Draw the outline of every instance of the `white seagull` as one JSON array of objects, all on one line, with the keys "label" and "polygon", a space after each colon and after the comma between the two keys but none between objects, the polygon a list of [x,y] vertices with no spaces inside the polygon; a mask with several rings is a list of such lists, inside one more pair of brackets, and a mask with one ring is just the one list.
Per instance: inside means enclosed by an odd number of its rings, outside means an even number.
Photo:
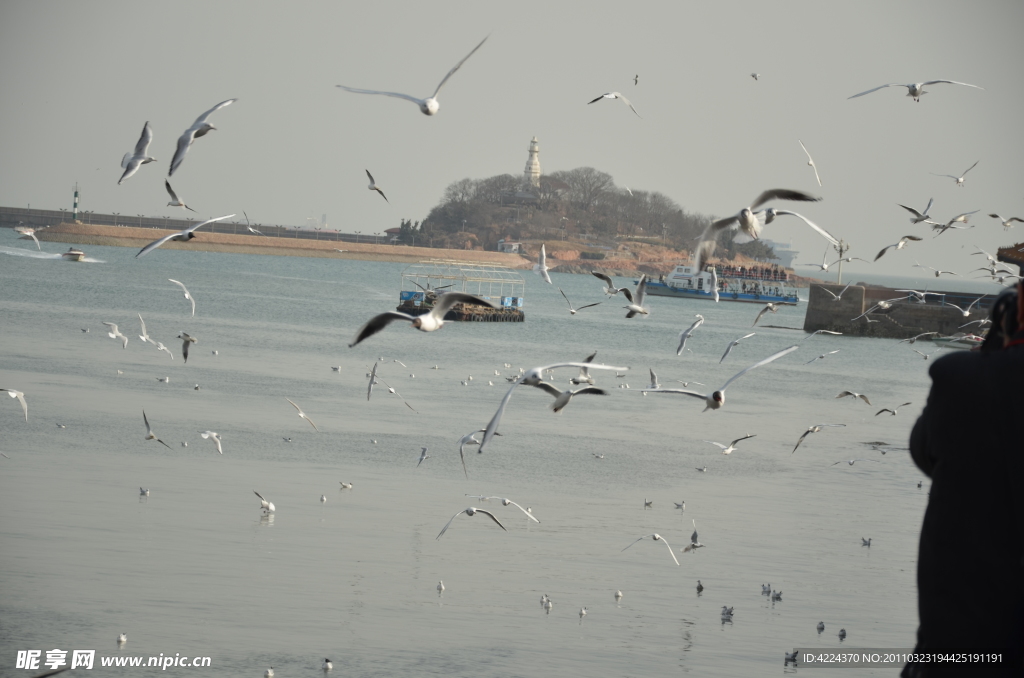
[{"label": "white seagull", "polygon": [[849,460],[842,460],[830,465],[830,466],[834,466],[839,464],[846,463],[851,466],[855,464],[855,462],[860,461],[868,461],[877,462],[877,460],[867,459],[851,459]]},{"label": "white seagull", "polygon": [[[266,236],[256,229],[252,227],[248,220],[247,215],[243,209],[243,214],[246,220],[247,224],[247,230],[252,233],[258,235],[266,237]],[[348,250],[336,250],[343,252]]]},{"label": "white seagull", "polygon": [[756,436],[756,434],[749,434],[745,436],[734,440],[729,445],[725,445],[719,442],[708,440],[704,440],[702,441],[716,446],[722,450],[722,454],[727,455],[732,453],[736,448],[736,444],[739,442]]},{"label": "white seagull", "polygon": [[437,98],[439,92],[448,80],[463,64],[472,55],[487,41],[486,36],[471,52],[454,66],[446,75],[437,87],[431,96],[425,99],[421,99],[400,93],[353,88],[341,85],[336,86],[352,93],[383,95],[404,99],[417,104],[424,115],[432,116],[436,114],[440,107]]},{"label": "white seagull", "polygon": [[123,348],[126,348],[128,341],[128,337],[122,334],[119,330],[117,325],[113,323],[105,322],[101,323],[109,327],[108,337],[115,339],[120,338],[123,342]]},{"label": "white seagull", "polygon": [[428,448],[426,447],[421,448],[421,453],[417,464],[417,468],[426,459],[431,457],[427,454]]},{"label": "white seagull", "polygon": [[1005,219],[998,214],[992,213],[988,215],[1000,221],[1003,227],[1008,230],[1013,227],[1013,222],[1019,222],[1024,223],[1024,219],[1016,217],[1012,217],[1008,219]]},{"label": "white seagull", "polygon": [[156,345],[157,350],[167,352],[171,359],[173,360],[174,358],[173,354],[169,348],[168,348],[160,342],[155,342],[155,347]]},{"label": "white seagull", "polygon": [[169,449],[171,448],[163,441],[156,436],[149,422],[144,410],[143,409],[144,422],[147,429],[145,440],[155,440],[163,445]]},{"label": "white seagull", "polygon": [[138,314],[140,321],[141,329],[141,333],[139,337],[141,341],[150,343],[156,346],[156,342],[151,339],[148,334],[146,328],[145,324],[140,314]]},{"label": "white seagull", "polygon": [[715,303],[719,303],[720,297],[717,271],[715,267],[710,267],[710,278],[709,285],[710,293]]},{"label": "white seagull", "polygon": [[147,120],[137,143],[134,152],[128,152],[122,157],[121,165],[125,170],[118,182],[118,185],[131,176],[144,164],[156,161],[156,159],[148,155],[148,149],[153,137],[153,132]]},{"label": "white seagull", "polygon": [[836,396],[836,399],[846,397],[851,397],[862,400],[870,406],[871,404],[867,396],[862,394],[857,393],[847,390],[845,390]]},{"label": "white seagull", "polygon": [[183,344],[182,349],[184,361],[187,363],[189,348],[190,344],[197,343],[197,339],[191,336],[184,332],[182,332],[176,337],[183,340]]},{"label": "white seagull", "polygon": [[822,354],[814,358],[806,363],[804,364],[809,364],[817,360],[821,359],[825,359],[827,355],[831,355],[839,352],[841,350],[839,349],[833,351]]},{"label": "white seagull", "polygon": [[874,261],[876,261],[882,257],[890,248],[894,248],[898,250],[902,249],[911,241],[922,241],[921,237],[910,235],[908,235],[901,238],[898,243],[884,247],[875,257]]},{"label": "white seagull", "polygon": [[224,216],[211,219],[189,227],[179,232],[173,233],[148,244],[136,254],[136,258],[140,257],[161,246],[169,241],[187,242],[196,237],[194,231],[207,224],[220,221],[234,217],[234,214]]},{"label": "white seagull", "polygon": [[648,315],[649,311],[643,306],[646,297],[647,279],[646,274],[642,274],[634,292],[631,293],[627,287],[620,290],[630,303],[625,307],[628,311],[625,318],[632,318],[639,314]]},{"label": "white seagull", "polygon": [[[597,351],[595,351],[587,357],[582,362],[588,365],[580,367],[579,376],[568,379],[572,385],[577,385],[585,383],[592,385],[594,384],[594,378],[589,373],[589,363],[591,363],[596,356]],[[511,377],[509,381],[515,381],[516,377]]]},{"label": "white seagull", "polygon": [[636,543],[642,540],[650,537],[655,541],[660,541],[664,543],[668,549],[676,565],[679,566],[679,562],[667,541],[657,533],[653,533],[651,534],[642,536],[623,549],[622,551],[626,550]]},{"label": "white seagull", "polygon": [[26,422],[28,421],[28,411],[27,404],[24,397],[24,393],[17,390],[4,388],[0,388],[0,392],[7,392],[11,398],[16,398],[21,404]]},{"label": "white seagull", "polygon": [[569,307],[569,311],[571,315],[575,315],[577,312],[586,308],[595,306],[600,304],[602,302],[598,302],[585,305],[578,308],[574,308],[568,298],[559,287],[559,290],[565,300],[566,300]]},{"label": "white seagull", "polygon": [[935,84],[953,84],[962,85],[979,89],[984,89],[984,88],[967,83],[949,80],[933,80],[917,83],[906,84],[896,83],[891,83],[879,86],[851,96],[848,99],[856,98],[876,91],[885,88],[895,86],[907,87],[908,91],[907,96],[913,98],[914,102],[919,102],[921,96],[927,92],[922,87]]},{"label": "white seagull", "polygon": [[325,658],[323,662],[321,667],[324,672],[329,671],[333,669],[333,664],[329,658]]},{"label": "white seagull", "polygon": [[41,252],[41,249],[39,241],[35,234],[35,230],[36,229],[22,226],[17,226],[13,229],[17,232],[23,235],[31,237],[35,242],[37,246],[37,250]]},{"label": "white seagull", "polygon": [[956,186],[963,187],[965,179],[966,174],[974,168],[981,160],[977,161],[960,175],[958,176],[943,174],[929,173],[935,176],[946,177],[955,179]]},{"label": "white seagull", "polygon": [[838,295],[832,292],[828,289],[823,286],[819,286],[819,290],[820,289],[832,296],[832,300],[836,302],[840,301],[843,294],[851,287],[853,283],[849,283],[848,285],[844,287]]},{"label": "white seagull", "polygon": [[798,138],[798,142],[803,150],[807,156],[808,160],[807,164],[813,168],[819,187],[822,185],[815,162],[809,153],[806,148]]},{"label": "white seagull", "polygon": [[603,99],[619,99],[626,105],[639,117],[641,117],[629,100],[624,97],[620,92],[610,92],[601,95],[588,102],[588,104],[592,104],[602,100]]},{"label": "white seagull", "polygon": [[481,513],[488,516],[500,527],[505,531],[507,531],[494,515],[488,511],[473,507],[469,507],[455,514],[442,529],[435,539],[439,539],[458,516],[464,514],[471,517],[476,513]]},{"label": "white seagull", "polygon": [[705,320],[703,316],[699,314],[695,316],[698,319],[687,329],[680,333],[679,338],[679,343],[677,349],[677,356],[681,354],[685,348],[686,341],[692,337],[693,333]]},{"label": "white seagull", "polygon": [[748,372],[756,368],[772,362],[785,355],[798,349],[799,345],[794,345],[780,351],[742,370],[729,379],[721,388],[708,395],[698,393],[694,391],[679,389],[663,389],[651,390],[652,393],[664,393],[681,394],[704,400],[706,406],[704,411],[721,409],[725,401],[724,393],[727,387],[733,382]]},{"label": "white seagull", "polygon": [[535,385],[556,398],[551,408],[555,414],[559,414],[568,404],[575,395],[583,394],[604,395],[609,395],[608,392],[602,389],[590,386],[574,390],[570,389],[563,391],[547,382],[541,382]]},{"label": "white seagull", "polygon": [[752,326],[756,326],[759,321],[765,313],[770,312],[774,314],[778,311],[779,306],[773,303],[769,302],[758,314],[755,318],[755,320],[752,324]]},{"label": "white seagull", "polygon": [[808,435],[819,432],[826,427],[845,427],[845,424],[817,424],[808,428],[799,439],[791,453],[795,453],[796,450]]},{"label": "white seagull", "polygon": [[373,317],[359,329],[353,342],[349,344],[350,349],[365,339],[383,330],[387,325],[396,320],[402,320],[409,321],[413,328],[425,332],[431,332],[439,329],[445,324],[444,315],[454,306],[459,303],[463,303],[495,309],[499,307],[481,298],[468,294],[453,291],[444,293],[437,298],[429,312],[416,316],[394,311],[383,313]]},{"label": "white seagull", "polygon": [[442,594],[445,589],[445,587],[442,580],[439,580],[436,590],[438,591],[439,596]]},{"label": "white seagull", "polygon": [[219,433],[211,431],[200,432],[200,434],[203,439],[211,439],[220,454],[223,454],[222,445],[222,439]]},{"label": "white seagull", "polygon": [[273,503],[268,501],[257,492],[254,489],[254,493],[261,501],[261,509],[266,512],[270,513],[277,511]]},{"label": "white seagull", "polygon": [[896,416],[898,410],[904,407],[908,406],[912,404],[911,402],[907,402],[902,404],[895,408],[890,409],[888,408],[883,408],[878,411],[875,416],[877,416],[885,412],[889,412],[892,416]]},{"label": "white seagull", "polygon": [[229,99],[218,104],[201,115],[195,121],[178,139],[177,148],[170,165],[168,176],[172,176],[184,159],[185,155],[196,138],[206,135],[209,131],[217,129],[207,122],[207,118],[214,112],[235,102],[238,99]]},{"label": "white seagull", "polygon": [[150,490],[147,488],[142,488],[140,485],[140,496],[146,496],[146,497],[150,496]]},{"label": "white seagull", "polygon": [[369,170],[364,170],[366,173],[370,181],[368,188],[369,190],[378,192],[389,204],[389,201],[379,186],[377,186],[373,177]]},{"label": "white seagull", "polygon": [[752,332],[729,343],[720,361],[720,365],[735,346],[741,341],[750,337],[755,336],[756,333]]},{"label": "white seagull", "polygon": [[171,199],[171,202],[167,203],[167,206],[177,206],[195,212],[197,211],[188,206],[179,199],[166,178],[165,179],[165,187]]},{"label": "white seagull", "polygon": [[534,265],[533,270],[534,273],[542,277],[548,284],[553,284],[548,273],[549,268],[546,265],[546,258],[545,245],[542,243],[538,259],[538,263]]},{"label": "white seagull", "polygon": [[190,301],[192,310],[192,318],[195,314],[195,301],[183,283],[173,279],[167,279],[171,282],[179,286],[182,290],[184,294],[184,298],[189,301]]},{"label": "white seagull", "polygon": [[930,220],[928,213],[933,203],[933,198],[930,198],[928,204],[923,212],[919,212],[915,209],[901,204],[897,205],[912,213],[914,216],[910,218],[911,224],[916,224]]},{"label": "white seagull", "polygon": [[[468,472],[466,469],[464,458],[464,448],[468,445],[479,445],[480,441],[476,437],[476,433],[484,433],[487,429],[479,429],[465,435],[459,439],[459,451],[466,478],[468,479]],[[502,435],[499,433],[495,433],[495,435]]]},{"label": "white seagull", "polygon": [[318,433],[319,431],[312,419],[305,414],[298,405],[286,397],[285,399],[292,404],[297,411],[299,417],[309,422]]},{"label": "white seagull", "polygon": [[[699,542],[697,530],[695,524],[695,519],[692,519],[693,521],[694,530],[690,537],[691,543],[687,547],[683,549],[684,553],[695,549],[704,547],[704,545]],[[706,472],[706,465],[703,470]]]},{"label": "white seagull", "polygon": [[622,290],[624,288],[617,288],[609,276],[597,271],[591,271],[591,274],[604,282],[606,286],[602,289],[607,296],[613,296]]}]

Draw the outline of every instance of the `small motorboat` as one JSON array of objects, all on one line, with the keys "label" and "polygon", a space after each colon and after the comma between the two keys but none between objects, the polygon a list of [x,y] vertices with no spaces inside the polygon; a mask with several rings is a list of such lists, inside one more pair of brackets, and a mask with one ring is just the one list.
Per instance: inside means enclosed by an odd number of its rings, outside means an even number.
[{"label": "small motorboat", "polygon": [[85,254],[83,251],[70,247],[68,251],[61,254],[62,258],[69,261],[81,261],[85,258]]}]

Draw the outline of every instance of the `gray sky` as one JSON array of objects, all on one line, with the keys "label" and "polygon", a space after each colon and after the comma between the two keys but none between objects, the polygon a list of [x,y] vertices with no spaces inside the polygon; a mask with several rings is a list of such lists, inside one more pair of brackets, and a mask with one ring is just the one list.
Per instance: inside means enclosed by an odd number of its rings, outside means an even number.
[{"label": "gray sky", "polygon": [[[330,228],[370,233],[424,218],[452,180],[523,172],[530,137],[539,136],[544,172],[589,165],[613,175],[618,185],[662,192],[690,211],[732,215],[767,187],[798,188],[824,196],[818,205],[785,203],[855,245],[851,253],[868,259],[906,233],[926,236],[927,241],[884,257],[871,272],[911,275],[913,261],[962,272],[979,264],[971,243],[990,249],[1024,238],[1024,225],[1007,234],[987,213],[1024,217],[1021,181],[1024,42],[1024,4],[1017,2],[702,3],[520,2],[513,3],[5,2],[0,7],[0,205],[71,208],[71,188],[78,181],[84,209],[151,216],[176,214],[162,186],[178,137],[201,112],[230,97],[239,101],[210,117],[217,130],[198,140],[171,181],[177,193],[205,217],[245,211],[256,222],[298,224],[327,213]],[[426,118],[410,101],[346,93],[335,84],[428,96],[447,71],[488,33],[491,38],[443,88],[439,115]],[[933,241],[923,225],[912,226],[897,201],[922,209],[932,196],[939,220],[979,208],[974,230],[948,233]],[[786,219],[765,227],[765,237],[794,243],[802,263],[819,259],[826,243],[798,220]],[[157,159],[118,187],[121,155],[133,148],[147,119],[155,131],[150,153]],[[893,87],[850,101],[846,97],[878,85],[942,78],[970,82],[986,90],[935,84],[918,104]],[[615,101],[586,102],[612,89],[626,93],[644,119]],[[819,190],[796,139],[802,139],[818,164],[824,186]],[[958,174],[978,160],[963,189],[928,172]],[[392,203],[366,190],[364,168],[372,171]]]}]

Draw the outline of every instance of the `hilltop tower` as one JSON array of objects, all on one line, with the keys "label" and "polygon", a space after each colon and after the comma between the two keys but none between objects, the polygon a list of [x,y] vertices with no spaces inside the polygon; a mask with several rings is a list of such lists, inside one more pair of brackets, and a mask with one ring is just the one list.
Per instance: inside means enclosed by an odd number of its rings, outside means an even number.
[{"label": "hilltop tower", "polygon": [[529,155],[524,172],[524,181],[531,186],[539,188],[540,184],[541,169],[539,159],[539,142],[535,135],[530,144],[529,151]]}]

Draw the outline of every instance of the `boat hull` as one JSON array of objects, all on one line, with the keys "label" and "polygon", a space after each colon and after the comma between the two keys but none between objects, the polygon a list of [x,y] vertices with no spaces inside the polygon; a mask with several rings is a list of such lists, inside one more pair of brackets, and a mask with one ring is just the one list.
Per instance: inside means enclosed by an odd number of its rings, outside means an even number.
[{"label": "boat hull", "polygon": [[[799,299],[795,292],[791,294],[760,294],[737,291],[737,292],[728,291],[719,293],[719,300],[725,302],[741,302],[762,304],[767,303],[790,305],[797,305]],[[674,287],[655,281],[647,281],[647,295],[695,299],[709,301],[714,301],[713,295],[705,290],[685,289]]]}]

